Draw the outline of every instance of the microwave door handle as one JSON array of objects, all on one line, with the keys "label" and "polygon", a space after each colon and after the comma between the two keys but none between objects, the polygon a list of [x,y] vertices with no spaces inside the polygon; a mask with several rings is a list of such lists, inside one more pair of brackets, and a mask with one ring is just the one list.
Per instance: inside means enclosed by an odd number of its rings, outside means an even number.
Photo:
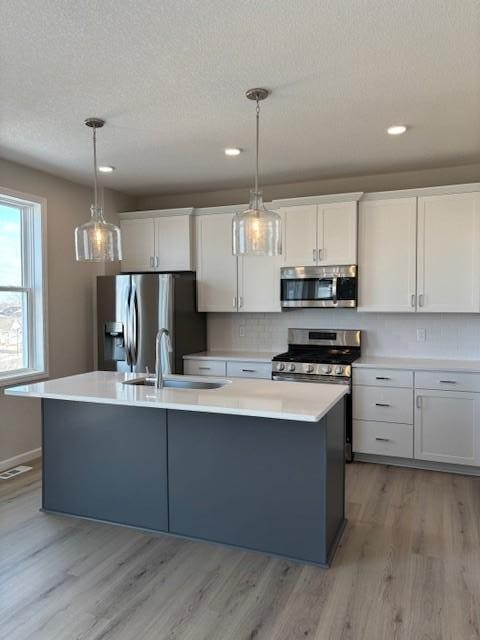
[{"label": "microwave door handle", "polygon": [[337,280],[338,280],[337,276],[334,276],[332,279],[332,299],[335,304],[337,301]]}]

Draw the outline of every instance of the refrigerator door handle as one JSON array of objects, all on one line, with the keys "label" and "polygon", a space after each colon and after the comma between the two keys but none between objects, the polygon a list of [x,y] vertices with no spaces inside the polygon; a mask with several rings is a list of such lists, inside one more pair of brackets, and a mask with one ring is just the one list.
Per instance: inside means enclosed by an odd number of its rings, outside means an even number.
[{"label": "refrigerator door handle", "polygon": [[129,305],[129,295],[127,294],[125,301],[124,316],[124,320],[123,324],[124,328],[124,336],[125,358],[126,362],[129,367],[131,363],[130,338],[130,328]]},{"label": "refrigerator door handle", "polygon": [[129,312],[129,318],[130,348],[131,364],[136,366],[137,360],[137,314],[138,312],[136,291],[133,287],[132,292],[130,299]]}]

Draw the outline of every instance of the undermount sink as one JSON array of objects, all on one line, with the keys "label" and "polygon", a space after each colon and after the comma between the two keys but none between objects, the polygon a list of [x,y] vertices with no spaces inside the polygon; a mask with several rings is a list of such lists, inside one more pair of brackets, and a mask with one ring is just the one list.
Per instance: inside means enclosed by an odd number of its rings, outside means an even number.
[{"label": "undermount sink", "polygon": [[[225,386],[226,382],[197,381],[191,380],[168,379],[164,379],[163,384],[163,388],[188,389],[217,389]],[[126,384],[140,386],[146,386],[155,387],[156,383],[156,379],[153,377],[149,377],[126,381],[122,384]]]}]

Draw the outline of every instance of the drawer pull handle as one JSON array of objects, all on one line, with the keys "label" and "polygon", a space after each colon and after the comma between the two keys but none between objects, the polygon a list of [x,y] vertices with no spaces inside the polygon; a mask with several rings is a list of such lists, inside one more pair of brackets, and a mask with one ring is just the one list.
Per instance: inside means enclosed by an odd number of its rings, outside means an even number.
[{"label": "drawer pull handle", "polygon": [[253,373],[254,373],[257,371],[253,369],[242,369],[242,372]]},{"label": "drawer pull handle", "polygon": [[198,369],[201,370],[210,370],[211,368],[212,367],[203,366],[199,366]]},{"label": "drawer pull handle", "polygon": [[417,409],[421,409],[422,405],[422,396],[417,396],[416,401],[416,405]]},{"label": "drawer pull handle", "polygon": [[374,439],[377,441],[386,442],[390,442],[391,440],[389,438],[377,437]]},{"label": "drawer pull handle", "polygon": [[376,403],[375,402],[376,406],[381,407],[390,407],[391,405],[387,403]]},{"label": "drawer pull handle", "polygon": [[390,377],[378,376],[377,375],[376,380],[382,380],[387,381],[391,379]]},{"label": "drawer pull handle", "polygon": [[440,380],[439,382],[443,384],[455,384],[458,382],[454,380]]}]

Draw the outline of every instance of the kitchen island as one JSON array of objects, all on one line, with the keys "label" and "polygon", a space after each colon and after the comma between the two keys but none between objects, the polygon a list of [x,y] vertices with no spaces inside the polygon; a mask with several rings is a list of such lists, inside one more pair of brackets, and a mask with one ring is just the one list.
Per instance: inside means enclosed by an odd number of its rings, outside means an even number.
[{"label": "kitchen island", "polygon": [[[200,379],[222,382],[223,387],[208,389],[157,388],[140,384],[142,375],[111,372],[96,372],[8,389],[7,395],[42,398],[43,510],[250,549],[328,567],[345,525],[344,502],[344,444],[345,440],[344,385],[319,385],[252,379]],[[190,376],[168,376],[168,380],[201,380]]]}]

